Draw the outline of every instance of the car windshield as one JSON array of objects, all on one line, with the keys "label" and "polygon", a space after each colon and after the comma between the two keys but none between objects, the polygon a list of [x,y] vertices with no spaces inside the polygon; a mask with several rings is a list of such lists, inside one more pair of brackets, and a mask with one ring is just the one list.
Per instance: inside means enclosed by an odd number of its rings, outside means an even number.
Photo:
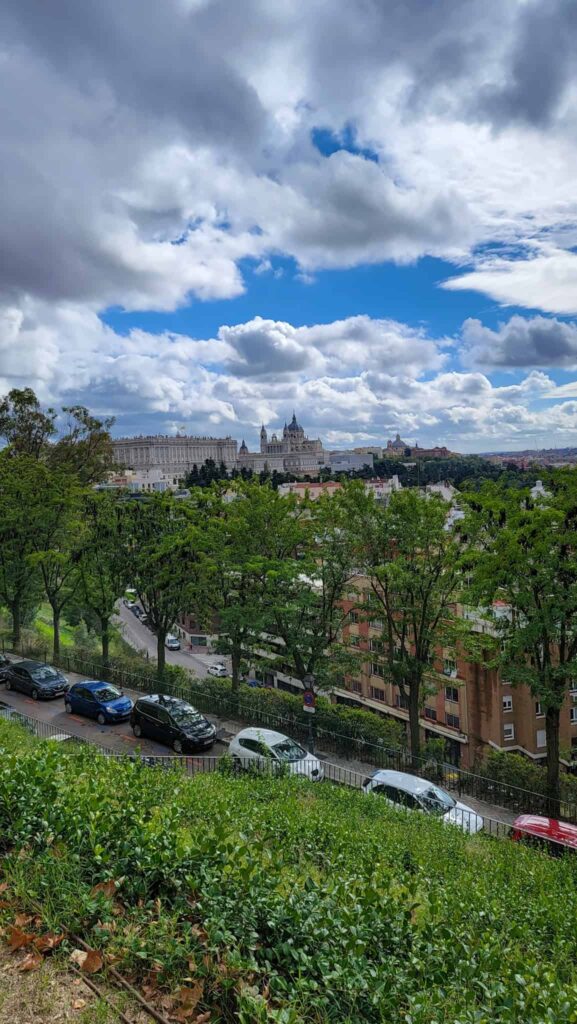
[{"label": "car windshield", "polygon": [[286,762],[295,762],[306,758],[306,751],[296,742],[288,738],[272,746],[273,751],[279,760]]},{"label": "car windshield", "polygon": [[34,670],[31,675],[34,680],[40,682],[57,680],[59,677],[59,673],[54,669],[49,666],[43,666]]},{"label": "car windshield", "polygon": [[190,706],[178,706],[170,709],[170,713],[172,718],[177,724],[182,725],[196,724],[202,720],[201,714],[194,708]]},{"label": "car windshield", "polygon": [[94,695],[99,702],[107,702],[118,698],[122,696],[121,692],[112,686],[104,686],[94,691]]},{"label": "car windshield", "polygon": [[418,796],[427,811],[436,814],[445,814],[452,810],[456,805],[456,801],[447,793],[438,787],[432,786]]}]

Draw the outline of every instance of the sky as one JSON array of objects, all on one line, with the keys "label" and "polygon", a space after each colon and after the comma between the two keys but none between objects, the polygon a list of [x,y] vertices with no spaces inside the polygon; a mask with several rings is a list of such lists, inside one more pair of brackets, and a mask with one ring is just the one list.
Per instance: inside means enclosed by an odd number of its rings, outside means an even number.
[{"label": "sky", "polygon": [[113,432],[230,435],[255,447],[261,422],[273,431],[295,412],[308,434],[335,448],[382,443],[399,432],[405,441],[469,452],[577,445],[577,61],[577,3],[567,0],[241,0],[3,0],[0,17],[0,393],[30,385],[46,405],[86,404],[95,414],[117,417]]}]

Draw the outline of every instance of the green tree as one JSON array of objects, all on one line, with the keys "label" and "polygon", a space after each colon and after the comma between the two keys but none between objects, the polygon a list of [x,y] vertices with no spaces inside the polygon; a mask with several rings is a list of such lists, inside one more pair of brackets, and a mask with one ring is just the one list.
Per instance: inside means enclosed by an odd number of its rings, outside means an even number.
[{"label": "green tree", "polygon": [[33,558],[35,551],[35,530],[42,504],[42,496],[47,480],[47,471],[33,455],[25,454],[15,457],[11,448],[5,448],[0,454],[0,602],[8,608],[12,621],[12,642],[16,646],[20,643],[23,620],[32,607],[41,601],[41,579],[38,567]]},{"label": "green tree", "polygon": [[84,532],[82,545],[78,553],[77,568],[80,581],[80,596],[86,607],[96,619],[101,640],[103,665],[107,665],[109,660],[111,624],[116,604],[128,585],[128,560],[124,542],[123,516],[123,500],[115,493],[90,491],[85,497],[83,507]]},{"label": "green tree", "polygon": [[56,412],[52,409],[43,412],[34,391],[28,387],[23,389],[12,389],[0,402],[0,437],[4,438],[10,448],[11,454],[16,456],[23,455],[39,459],[46,450],[47,444],[56,432]]},{"label": "green tree", "polygon": [[80,545],[83,526],[81,512],[81,490],[74,476],[60,471],[52,471],[46,467],[40,505],[36,504],[36,513],[34,520],[30,519],[30,527],[33,552],[29,557],[31,564],[38,566],[42,578],[45,594],[52,611],[53,631],[53,655],[56,663],[60,655],[60,625],[62,614],[67,604],[73,598],[79,582],[75,554]]},{"label": "green tree", "polygon": [[87,485],[102,482],[113,467],[114,461],[110,430],[114,423],[114,418],[110,417],[103,420],[93,417],[85,407],[81,406],[63,407],[66,418],[66,429],[58,440],[48,448],[48,462],[52,468],[63,471],[77,479],[79,483]]},{"label": "green tree", "polygon": [[274,543],[281,537],[287,538],[287,523],[293,532],[297,518],[294,500],[282,499],[271,486],[261,486],[258,482],[244,483],[239,481],[235,486],[236,496],[233,500],[225,500],[223,488],[214,488],[202,498],[202,517],[192,526],[188,541],[192,549],[199,557],[198,574],[191,599],[200,621],[218,620],[220,635],[219,649],[232,657],[232,689],[235,694],[239,688],[242,658],[250,658],[255,648],[263,646],[262,636],[270,618],[270,611],[264,598],[268,575],[278,566],[278,554]]},{"label": "green tree", "polygon": [[267,646],[274,658],[285,665],[285,671],[313,689],[331,690],[353,666],[353,655],[342,642],[342,630],[348,619],[342,600],[354,571],[353,550],[344,523],[342,506],[338,498],[325,497],[296,504],[293,496],[276,499],[285,503],[285,512],[271,541],[271,555],[274,561],[267,575],[266,603],[271,639]]},{"label": "green tree", "polygon": [[370,620],[382,622],[383,668],[398,689],[408,706],[410,750],[414,757],[420,754],[420,714],[427,688],[438,685],[432,665],[435,649],[444,644],[455,646],[468,626],[454,614],[454,605],[462,585],[462,560],[468,549],[468,539],[458,528],[448,528],[449,504],[436,495],[426,496],[414,489],[394,492],[385,508],[359,485],[352,485],[342,497],[348,508],[349,528],[356,551],[358,568],[370,579],[370,597],[367,606],[361,610]]},{"label": "green tree", "polygon": [[[548,497],[533,500],[529,490],[512,490],[502,485],[488,484],[468,499],[479,528],[479,543],[476,547],[470,600],[488,606],[487,617],[493,619],[499,642],[490,661],[512,685],[528,685],[544,709],[547,747],[547,789],[552,815],[559,814],[559,755],[560,715],[567,693],[577,679],[577,476],[574,469],[553,472],[548,483]],[[509,613],[496,617],[491,609],[495,598],[505,602]]]},{"label": "green tree", "polygon": [[121,522],[123,545],[130,585],[135,588],[150,625],[157,638],[157,670],[160,678],[165,674],[165,638],[180,614],[190,608],[197,556],[185,548],[183,541],[195,510],[195,502],[175,499],[169,494],[153,494],[145,501],[130,501],[123,504]]}]

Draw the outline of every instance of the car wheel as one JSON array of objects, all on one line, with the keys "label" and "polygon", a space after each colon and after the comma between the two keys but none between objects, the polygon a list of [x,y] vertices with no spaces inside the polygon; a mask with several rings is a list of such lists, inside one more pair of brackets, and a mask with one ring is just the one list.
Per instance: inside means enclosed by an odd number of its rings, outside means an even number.
[{"label": "car wheel", "polygon": [[12,688],[11,682],[9,678],[6,678],[5,682],[5,686],[6,690],[11,690]]},{"label": "car wheel", "polygon": [[142,731],[141,727],[138,723],[134,723],[132,727],[132,729],[133,733],[136,738],[140,738],[142,735]]},{"label": "car wheel", "polygon": [[173,740],[173,744],[172,745],[174,752],[178,754],[182,754],[183,749],[182,742],[180,739],[177,738]]},{"label": "car wheel", "polygon": [[97,716],[97,721],[99,725],[105,725],[106,723],[106,719],[103,713],[101,711]]},{"label": "car wheel", "polygon": [[72,706],[70,702],[65,702],[65,711],[68,715],[72,713]]},{"label": "car wheel", "polygon": [[31,693],[31,696],[33,700],[37,701],[39,698],[39,692],[37,689],[33,689]]}]

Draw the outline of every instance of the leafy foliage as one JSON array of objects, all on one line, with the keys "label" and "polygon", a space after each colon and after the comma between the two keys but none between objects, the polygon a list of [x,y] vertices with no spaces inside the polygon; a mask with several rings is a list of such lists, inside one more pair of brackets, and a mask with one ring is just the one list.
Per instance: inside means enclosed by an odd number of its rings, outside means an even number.
[{"label": "leafy foliage", "polygon": [[428,818],[389,809],[377,799],[297,779],[236,779],[219,773],[190,779],[179,772],[150,769],[135,763],[109,761],[89,751],[70,756],[42,744],[31,754],[5,756],[0,763],[0,832],[12,851],[2,861],[10,898],[41,901],[45,927],[58,934],[65,926],[81,933],[93,950],[116,957],[117,969],[130,972],[138,983],[170,993],[189,987],[194,1004],[224,1021],[333,1024],[339,1022],[377,1024],[458,1024],[577,1022],[577,893],[575,860],[554,860],[509,843],[468,837]]}]

